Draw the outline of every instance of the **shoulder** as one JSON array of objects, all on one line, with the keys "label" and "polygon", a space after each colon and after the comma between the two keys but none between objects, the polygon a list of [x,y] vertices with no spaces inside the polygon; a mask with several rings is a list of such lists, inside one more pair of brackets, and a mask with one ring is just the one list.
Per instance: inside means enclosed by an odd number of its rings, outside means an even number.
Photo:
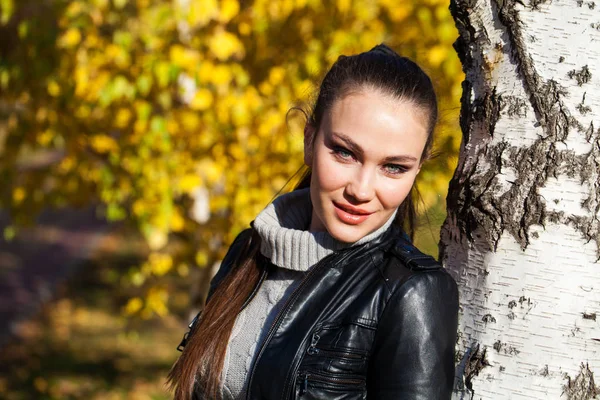
[{"label": "shoulder", "polygon": [[421,252],[406,238],[402,237],[396,241],[388,249],[389,255],[382,264],[382,272],[388,291],[387,300],[384,307],[380,323],[386,324],[385,320],[393,326],[411,326],[424,328],[416,330],[422,332],[425,327],[437,327],[451,333],[456,330],[459,304],[457,284],[450,274],[432,257]]},{"label": "shoulder", "polygon": [[382,258],[378,266],[390,295],[395,294],[395,297],[399,297],[401,292],[411,292],[413,296],[419,294],[426,295],[432,292],[442,292],[451,297],[457,297],[457,286],[450,274],[433,257],[422,252],[412,244],[406,235],[400,232],[396,234],[394,239],[385,250],[386,256]]}]

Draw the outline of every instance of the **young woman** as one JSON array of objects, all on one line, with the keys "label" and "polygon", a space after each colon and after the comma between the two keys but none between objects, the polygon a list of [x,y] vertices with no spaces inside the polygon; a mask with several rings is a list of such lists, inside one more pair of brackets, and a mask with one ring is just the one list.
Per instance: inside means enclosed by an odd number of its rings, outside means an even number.
[{"label": "young woman", "polygon": [[411,192],[417,174],[430,152],[437,115],[436,97],[429,77],[413,62],[382,44],[367,52],[338,59],[326,75],[305,128],[304,160],[310,171],[295,191],[281,196],[260,213],[250,227],[236,238],[213,281],[204,313],[193,322],[182,354],[169,375],[177,399],[364,399],[425,400],[450,399],[453,381],[458,302],[456,283],[432,258],[421,253],[413,246],[403,228],[412,233],[414,214]]}]

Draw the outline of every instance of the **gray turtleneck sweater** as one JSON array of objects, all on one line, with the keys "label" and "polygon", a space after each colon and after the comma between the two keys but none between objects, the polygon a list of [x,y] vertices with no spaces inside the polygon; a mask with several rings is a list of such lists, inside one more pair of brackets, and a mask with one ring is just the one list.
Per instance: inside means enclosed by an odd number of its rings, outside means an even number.
[{"label": "gray turtleneck sweater", "polygon": [[312,211],[309,189],[302,189],[280,196],[260,213],[254,221],[254,227],[261,238],[261,253],[277,267],[267,277],[252,300],[245,309],[241,311],[236,320],[230,337],[222,374],[222,399],[227,400],[245,399],[248,382],[247,379],[259,347],[278,313],[283,306],[287,297],[300,282],[308,270],[326,256],[343,248],[365,243],[379,236],[392,224],[395,214],[380,228],[354,243],[346,243],[338,241],[325,232],[308,232]]}]

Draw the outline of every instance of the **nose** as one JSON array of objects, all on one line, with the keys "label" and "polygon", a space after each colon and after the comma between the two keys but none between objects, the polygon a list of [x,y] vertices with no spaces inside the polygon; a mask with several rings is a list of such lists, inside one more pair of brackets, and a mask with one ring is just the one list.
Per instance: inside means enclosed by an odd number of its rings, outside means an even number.
[{"label": "nose", "polygon": [[357,202],[363,203],[371,200],[375,194],[375,184],[376,174],[369,168],[363,167],[358,169],[354,177],[348,183],[346,187],[346,194],[353,198]]}]

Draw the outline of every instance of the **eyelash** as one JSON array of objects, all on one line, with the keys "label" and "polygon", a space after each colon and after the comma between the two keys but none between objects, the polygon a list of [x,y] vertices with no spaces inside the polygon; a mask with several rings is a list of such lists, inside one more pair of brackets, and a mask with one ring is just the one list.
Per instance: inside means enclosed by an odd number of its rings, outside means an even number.
[{"label": "eyelash", "polygon": [[[333,149],[333,153],[339,158],[343,160],[348,160],[348,157],[351,157],[353,159],[355,158],[352,152],[340,146],[334,146]],[[344,156],[341,154],[345,153],[349,156]]]},{"label": "eyelash", "polygon": [[[353,161],[355,158],[352,152],[343,147],[339,146],[334,146],[332,149],[332,153],[339,159],[344,162],[348,162],[350,157]],[[399,175],[407,171],[408,169],[407,167],[397,164],[385,164],[384,168],[388,174],[393,175]],[[390,171],[390,168],[396,171]]]}]

